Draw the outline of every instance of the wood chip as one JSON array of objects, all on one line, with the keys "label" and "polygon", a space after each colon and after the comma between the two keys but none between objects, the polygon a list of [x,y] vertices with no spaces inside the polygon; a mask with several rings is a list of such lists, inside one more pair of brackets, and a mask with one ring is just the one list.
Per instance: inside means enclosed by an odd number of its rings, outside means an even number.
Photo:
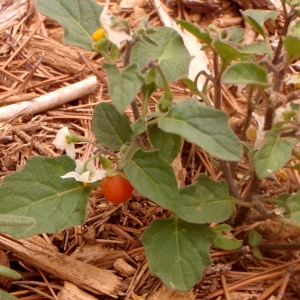
[{"label": "wood chip", "polygon": [[11,252],[18,256],[19,259],[22,259],[34,266],[61,279],[72,283],[85,290],[98,294],[105,294],[117,299],[117,291],[119,290],[121,283],[121,278],[112,273],[111,271],[98,268],[80,261],[54,250],[53,245],[47,244],[43,239],[36,235],[29,238],[17,240],[11,239],[0,235],[0,245],[3,246]]},{"label": "wood chip", "polygon": [[48,93],[30,101],[25,101],[18,103],[2,107],[0,107],[0,121],[8,120],[23,112],[34,114],[46,111],[50,109],[64,104],[68,102],[79,98],[87,95],[95,91],[97,87],[97,80],[95,76],[90,77],[85,79],[72,85],[58,89],[58,90]]},{"label": "wood chip", "polygon": [[149,300],[159,300],[163,299],[174,300],[194,300],[195,298],[193,291],[185,292],[183,292],[171,290],[164,286],[161,287],[161,288],[148,298],[146,299]]},{"label": "wood chip", "polygon": [[73,284],[66,282],[65,281],[63,289],[61,291],[58,295],[57,299],[60,300],[83,300],[81,299],[88,300],[98,300],[95,297],[83,291]]},{"label": "wood chip", "polygon": [[28,9],[28,0],[12,0],[14,1],[8,0],[6,1],[4,0],[0,1],[0,32],[16,24],[18,20],[19,20],[27,13]]},{"label": "wood chip", "polygon": [[69,47],[63,44],[56,42],[49,38],[42,36],[35,35],[28,41],[27,45],[26,50],[33,55],[34,58],[37,59],[44,53],[43,63],[63,73],[76,74],[81,73],[85,66],[78,62],[78,54],[73,50]]},{"label": "wood chip", "polygon": [[120,275],[124,277],[128,277],[133,276],[134,272],[135,274],[136,269],[130,265],[124,260],[120,258],[116,260],[114,264],[114,268]]}]

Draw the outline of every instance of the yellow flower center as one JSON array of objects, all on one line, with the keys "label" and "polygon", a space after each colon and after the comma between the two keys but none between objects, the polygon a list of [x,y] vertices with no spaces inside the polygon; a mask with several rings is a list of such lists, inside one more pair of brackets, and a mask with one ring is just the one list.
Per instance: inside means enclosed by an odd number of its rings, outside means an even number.
[{"label": "yellow flower center", "polygon": [[100,40],[105,37],[105,30],[102,28],[97,29],[94,33],[93,32],[92,38],[94,42],[98,42]]}]

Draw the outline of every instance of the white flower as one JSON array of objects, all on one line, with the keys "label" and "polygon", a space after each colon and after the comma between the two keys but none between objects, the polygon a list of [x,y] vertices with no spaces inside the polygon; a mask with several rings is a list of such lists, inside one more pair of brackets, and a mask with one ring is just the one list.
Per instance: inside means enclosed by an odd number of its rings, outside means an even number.
[{"label": "white flower", "polygon": [[111,18],[109,14],[108,15],[108,10],[109,0],[106,0],[105,6],[104,7],[100,16],[100,21],[101,25],[105,31],[106,35],[106,38],[114,44],[119,48],[121,47],[121,43],[126,40],[128,41],[132,40],[132,37],[131,37],[127,34],[123,32],[116,31],[111,28]]},{"label": "white flower", "polygon": [[95,182],[104,178],[106,174],[106,171],[98,169],[96,167],[93,160],[91,160],[85,165],[84,163],[77,159],[76,162],[76,166],[75,171],[70,172],[60,177],[63,178],[73,178],[77,181],[85,182],[89,182],[90,183]]},{"label": "white flower", "polygon": [[256,132],[256,139],[254,145],[254,149],[259,149],[263,145],[265,138],[265,131],[263,130],[264,126],[264,117],[262,116],[256,115],[254,112],[253,115],[258,124],[258,128]]},{"label": "white flower", "polygon": [[[265,131],[263,130],[264,126],[264,117],[262,116],[256,115],[254,112],[253,115],[258,124],[258,128],[256,132],[256,139],[254,145],[254,149],[260,149],[263,144],[265,140]],[[283,117],[282,114],[287,111],[291,109],[290,108],[289,106],[285,108],[281,107],[279,108],[275,111],[275,115],[273,119],[273,125],[283,121]]]},{"label": "white flower", "polygon": [[69,156],[73,159],[75,159],[75,147],[74,143],[70,143],[66,138],[70,133],[67,127],[62,127],[57,133],[56,137],[52,143],[54,144],[56,148],[61,150],[65,150],[68,156]]}]

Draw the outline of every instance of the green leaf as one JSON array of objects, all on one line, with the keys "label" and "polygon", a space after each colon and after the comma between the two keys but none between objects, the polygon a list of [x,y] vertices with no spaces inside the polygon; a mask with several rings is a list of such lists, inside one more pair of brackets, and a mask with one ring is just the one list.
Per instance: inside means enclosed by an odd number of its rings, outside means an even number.
[{"label": "green leaf", "polygon": [[155,149],[159,150],[160,155],[166,162],[170,164],[176,158],[180,151],[182,146],[182,138],[179,136],[174,134],[170,134],[165,132],[160,129],[159,129],[157,125],[153,125],[148,128],[148,132],[150,141],[152,145]]},{"label": "green leaf", "polygon": [[217,233],[217,237],[213,240],[212,244],[214,248],[225,250],[233,250],[238,249],[243,245],[243,241],[242,240],[238,240],[229,232],[234,229],[229,225],[227,224],[222,224],[213,228],[214,232]]},{"label": "green leaf", "polygon": [[199,95],[199,90],[197,86],[197,83],[192,80],[188,78],[184,78],[182,79],[184,83],[185,83],[187,87],[191,92],[192,94]]},{"label": "green leaf", "polygon": [[10,277],[14,279],[21,279],[22,277],[22,275],[15,271],[3,265],[0,265],[0,274],[5,276]]},{"label": "green leaf", "polygon": [[230,217],[233,211],[233,206],[231,203],[233,199],[229,194],[227,185],[226,185],[225,181],[218,182],[211,179],[202,173],[194,184],[184,187],[179,190],[180,197],[179,198],[179,205],[174,212],[178,217],[188,222],[202,224],[212,222],[220,222],[224,221]]},{"label": "green leaf", "polygon": [[209,32],[207,31],[202,30],[197,26],[193,24],[183,20],[177,20],[176,22],[180,25],[186,30],[193,35],[198,39],[203,42],[209,45],[212,41],[212,39]]},{"label": "green leaf", "polygon": [[245,33],[245,29],[241,28],[231,27],[227,28],[225,28],[221,33],[222,39],[225,39],[235,43],[239,43],[243,41],[244,39]]},{"label": "green leaf", "polygon": [[252,246],[252,252],[255,257],[260,260],[263,260],[263,256],[261,252],[260,251],[258,246],[254,246],[253,248]]},{"label": "green leaf", "polygon": [[18,300],[20,299],[0,289],[0,299],[2,298],[4,300]]},{"label": "green leaf", "polygon": [[289,159],[295,142],[294,139],[284,138],[280,138],[277,134],[275,130],[267,131],[265,135],[266,137],[266,141],[263,145],[255,154],[253,158],[253,163],[256,173],[258,177],[263,178],[267,177],[276,172],[280,170]]},{"label": "green leaf", "polygon": [[218,39],[213,42],[213,47],[220,57],[224,65],[226,65],[233,61],[246,55],[246,54],[236,47],[236,46],[229,42],[222,41],[219,39]]},{"label": "green leaf", "polygon": [[266,40],[267,36],[263,27],[266,20],[270,20],[274,22],[277,17],[279,13],[275,11],[261,10],[253,9],[249,9],[245,11],[240,11],[249,24],[252,26],[255,31],[261,35],[265,38]]},{"label": "green leaf", "polygon": [[[182,37],[178,34],[176,30],[166,27],[157,28],[155,33],[151,35],[151,39],[158,45],[157,47],[148,45],[140,41],[136,42],[133,46],[131,54],[131,59],[130,64],[135,63],[138,65],[138,69],[141,70],[148,65],[151,60],[158,59],[158,64],[162,70],[169,84],[170,83],[183,77],[188,74],[189,66],[192,57],[190,55],[184,44]],[[158,73],[157,77],[158,85],[162,87],[162,81]]]},{"label": "green leaf", "polygon": [[277,203],[275,204],[279,206],[278,207],[283,209],[285,214],[290,214],[290,210],[288,205],[287,203],[287,199],[292,195],[288,194],[282,194],[280,195],[276,198],[275,199],[271,199],[271,202]]},{"label": "green leaf", "polygon": [[82,182],[77,182],[73,178],[67,179],[62,179],[61,176],[75,169],[75,162],[68,156],[54,157],[56,158],[36,157],[30,157],[23,169],[13,174],[6,177],[0,187],[0,214],[4,214],[29,217],[34,219],[35,223],[31,226],[13,226],[9,227],[5,226],[0,226],[0,231],[7,233],[17,238],[21,238],[45,232],[50,233],[57,233],[71,226],[82,224],[86,217],[86,206],[89,198],[90,188],[83,186]]},{"label": "green leaf", "polygon": [[171,108],[167,115],[159,119],[158,125],[163,131],[179,135],[183,137],[188,141],[196,144],[213,156],[222,159],[232,161],[237,161],[241,159],[242,155],[242,148],[238,139],[228,125],[228,115],[222,111],[200,105],[196,99],[188,99]]},{"label": "green leaf", "polygon": [[248,45],[245,45],[242,49],[244,53],[255,55],[268,54],[266,55],[271,56],[272,52],[272,50],[269,43],[262,41],[264,42],[255,42]]},{"label": "green leaf", "polygon": [[251,229],[249,232],[248,239],[249,244],[252,246],[257,246],[261,243],[262,239],[261,233],[260,235],[255,229]]},{"label": "green leaf", "polygon": [[291,213],[290,217],[291,219],[297,222],[300,222],[300,191],[299,191],[295,194],[290,196],[287,200],[287,205],[289,209],[290,215]]},{"label": "green leaf", "polygon": [[287,54],[290,58],[292,60],[298,59],[300,56],[300,38],[293,36],[288,36],[284,39],[283,43]]},{"label": "green leaf", "polygon": [[164,160],[160,157],[159,151],[145,152],[140,149],[125,163],[124,170],[127,177],[136,190],[147,198],[168,209],[173,210],[177,206],[179,194],[175,175],[172,167]]},{"label": "green leaf", "polygon": [[94,0],[87,0],[83,1],[79,0],[51,0],[47,1],[43,0],[34,0],[35,5],[41,13],[55,20],[62,25],[64,32],[63,42],[67,44],[79,47],[88,50],[92,50],[92,35],[100,26],[100,20],[99,20],[103,7],[98,5]]},{"label": "green leaf", "polygon": [[249,84],[258,85],[264,87],[268,87],[267,78],[267,73],[265,69],[252,62],[238,62],[234,63],[227,68],[222,75],[221,82],[227,84]]},{"label": "green leaf", "polygon": [[0,214],[0,226],[32,226],[35,222],[35,220],[33,218],[24,216],[8,215],[6,215]]},{"label": "green leaf", "polygon": [[125,114],[122,115],[118,112],[113,104],[105,102],[100,102],[95,108],[93,114],[92,123],[92,127],[98,142],[102,146],[116,151],[120,150],[121,146],[128,142],[130,142],[133,135],[132,129],[131,129],[129,117]]},{"label": "green leaf", "polygon": [[131,122],[131,126],[133,133],[133,135],[132,140],[136,139],[140,135],[144,133],[147,129],[147,124],[148,123],[144,122],[141,118],[136,121],[132,123]]},{"label": "green leaf", "polygon": [[206,225],[198,225],[185,222],[175,217],[166,219],[154,220],[143,234],[141,239],[144,246],[149,265],[150,271],[161,279],[166,286],[171,289],[185,291],[189,291],[201,279],[204,268],[211,264],[209,249],[209,245],[215,237],[214,232]]},{"label": "green leaf", "polygon": [[115,64],[102,63],[102,67],[106,74],[108,81],[108,90],[111,97],[117,109],[120,113],[123,113],[127,107],[134,99],[136,95],[140,89],[144,81],[143,77],[138,70],[136,64],[131,65],[121,72]]},{"label": "green leaf", "polygon": [[287,53],[290,58],[290,60],[294,60],[300,57],[300,20],[296,20],[290,23],[287,35],[283,42],[285,48]]}]

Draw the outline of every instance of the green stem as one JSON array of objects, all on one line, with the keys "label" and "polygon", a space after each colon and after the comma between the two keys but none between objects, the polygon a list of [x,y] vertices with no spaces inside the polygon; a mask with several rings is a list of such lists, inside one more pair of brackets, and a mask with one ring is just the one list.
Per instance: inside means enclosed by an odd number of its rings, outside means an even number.
[{"label": "green stem", "polygon": [[117,167],[117,171],[122,171],[124,167],[125,164],[139,148],[138,144],[132,141],[126,150],[122,155],[120,159]]},{"label": "green stem", "polygon": [[[118,158],[116,157],[118,156],[114,153],[104,148],[100,145],[84,137],[79,136],[72,134],[72,142],[86,142],[90,144],[91,144],[97,148],[97,152],[108,155],[112,157]],[[74,137],[77,140],[73,140]]]}]

